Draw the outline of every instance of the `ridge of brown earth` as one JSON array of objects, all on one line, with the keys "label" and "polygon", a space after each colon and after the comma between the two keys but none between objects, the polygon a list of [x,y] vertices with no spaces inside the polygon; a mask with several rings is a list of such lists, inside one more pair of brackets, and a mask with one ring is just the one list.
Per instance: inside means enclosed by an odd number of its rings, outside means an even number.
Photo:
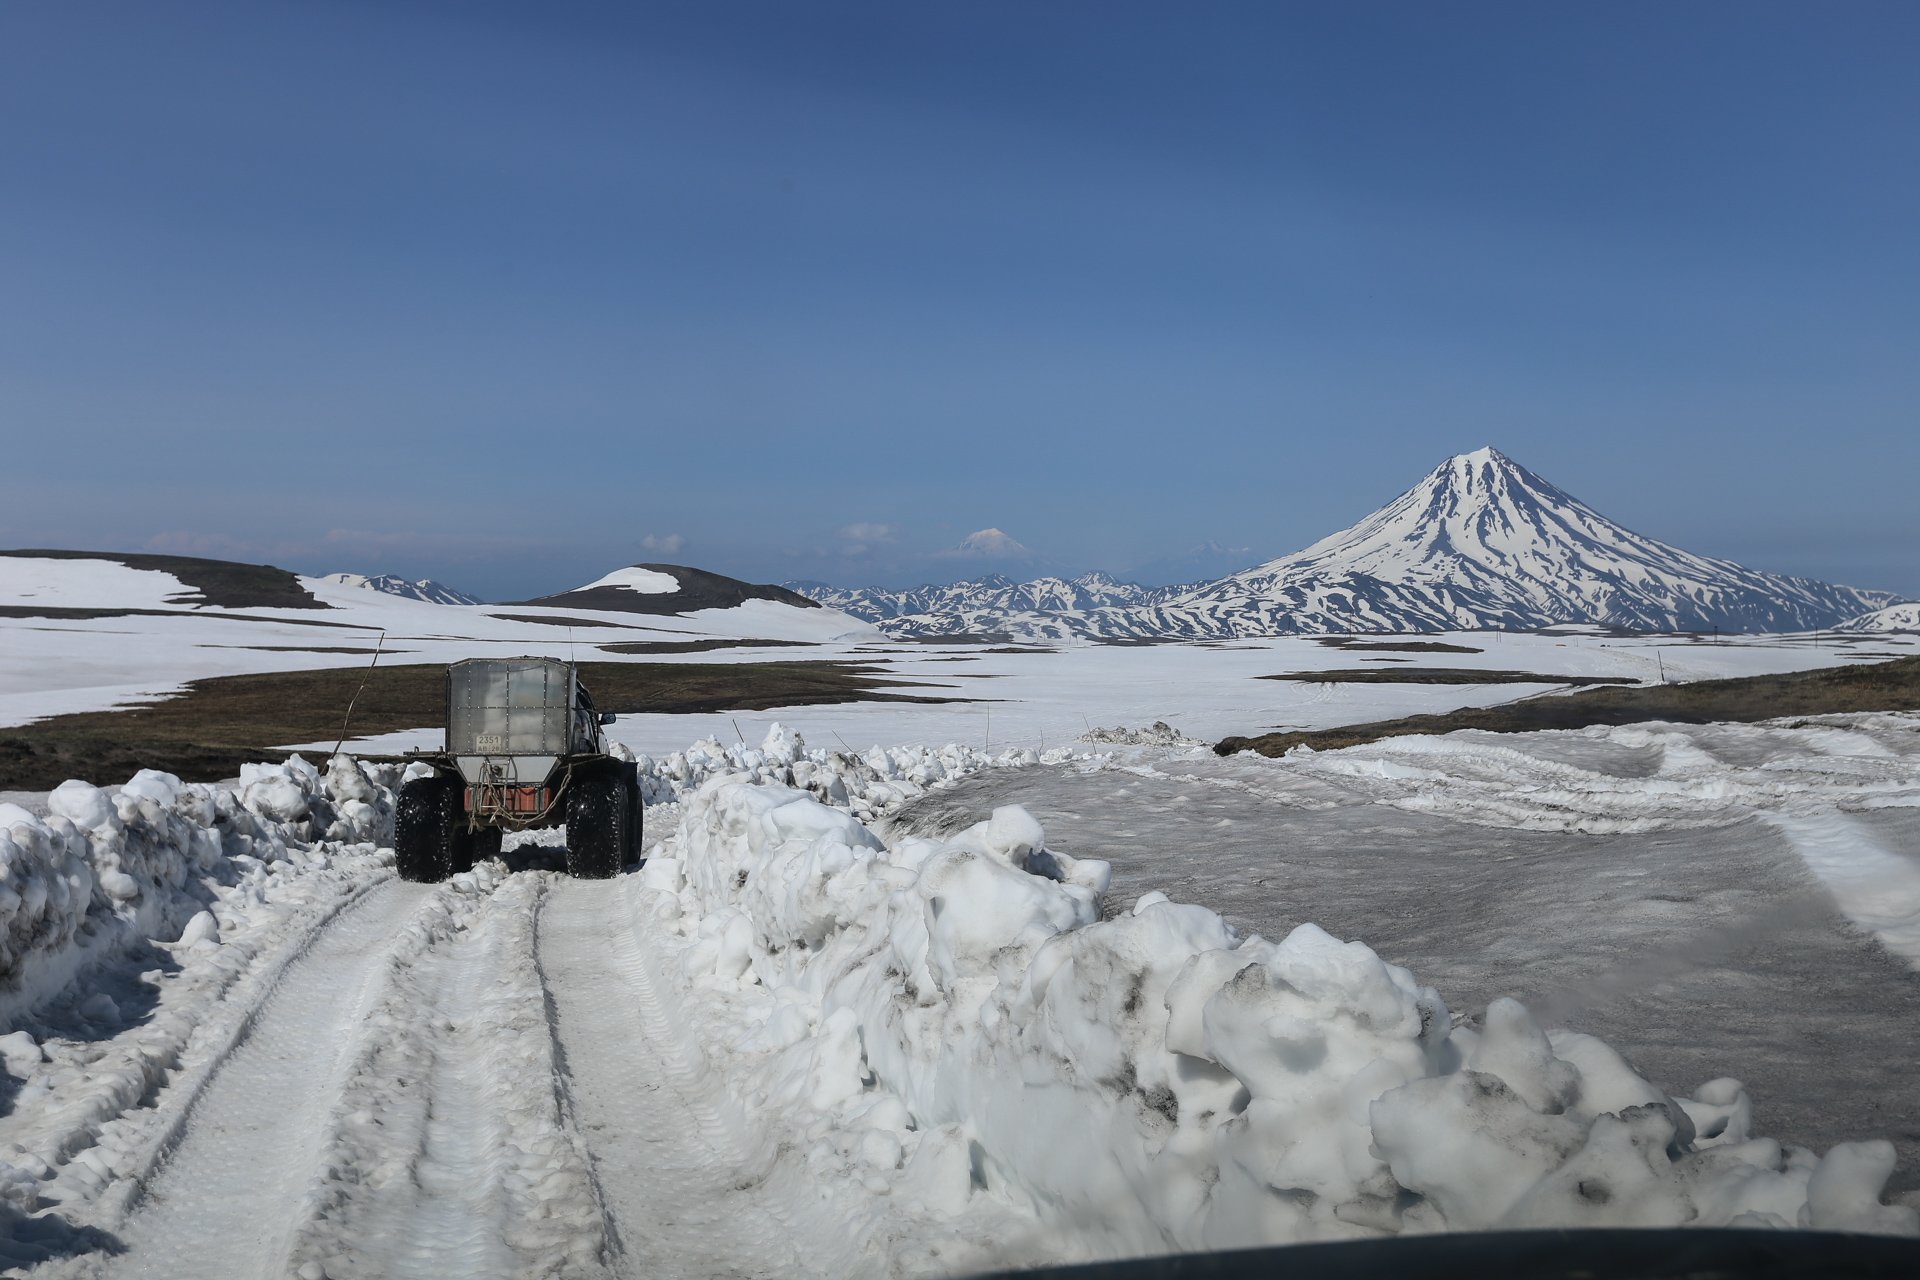
[{"label": "ridge of brown earth", "polygon": [[1508,733],[1624,725],[1652,721],[1679,723],[1744,722],[1851,712],[1920,710],[1920,655],[1890,661],[1781,674],[1697,681],[1684,684],[1590,690],[1575,694],[1533,698],[1494,708],[1461,708],[1443,715],[1421,715],[1314,731],[1274,732],[1254,737],[1230,735],[1213,748],[1224,757],[1247,749],[1274,758],[1299,745],[1325,751],[1413,734],[1441,735],[1463,729]]},{"label": "ridge of brown earth", "polygon": [[630,641],[594,644],[594,647],[605,652],[627,655],[672,654],[702,652],[733,648],[764,647],[814,647],[813,642],[765,639],[733,639],[712,638],[692,641]]},{"label": "ridge of brown earth", "polygon": [[568,616],[558,617],[522,614],[488,613],[489,618],[547,626],[563,627],[606,628],[659,631],[661,628],[652,628],[635,624],[616,622],[603,619],[590,619]]},{"label": "ridge of brown earth", "polygon": [[1360,642],[1348,637],[1324,637],[1317,640],[1320,645],[1338,648],[1344,651],[1375,651],[1453,653],[1467,654],[1484,652],[1484,649],[1441,642],[1417,641]]},{"label": "ridge of brown earth", "polygon": [[331,609],[300,584],[295,573],[275,567],[176,555],[36,549],[0,550],[0,557],[70,560],[101,560],[119,563],[133,569],[164,572],[200,593],[200,600],[180,600],[181,604],[234,608],[268,608]]},{"label": "ridge of brown earth", "polygon": [[1512,683],[1533,683],[1576,686],[1618,684],[1634,685],[1640,682],[1634,677],[1556,675],[1509,670],[1406,666],[1385,668],[1341,669],[1273,674],[1254,677],[1259,679],[1316,683],[1473,685]]},{"label": "ridge of brown earth", "polygon": [[[0,790],[44,791],[73,776],[102,784],[123,782],[140,768],[162,769],[187,781],[210,782],[235,776],[241,763],[263,759],[282,743],[332,741],[342,733],[342,718],[364,679],[346,732],[356,737],[442,725],[446,706],[446,665],[434,663],[367,668],[359,666],[213,677],[192,681],[183,692],[142,706],[50,717],[25,726],[0,729]],[[895,693],[891,689],[952,688],[883,678],[885,669],[843,660],[714,664],[621,662],[580,662],[580,677],[601,709],[621,714],[717,712],[864,701],[939,703],[972,699]]]}]

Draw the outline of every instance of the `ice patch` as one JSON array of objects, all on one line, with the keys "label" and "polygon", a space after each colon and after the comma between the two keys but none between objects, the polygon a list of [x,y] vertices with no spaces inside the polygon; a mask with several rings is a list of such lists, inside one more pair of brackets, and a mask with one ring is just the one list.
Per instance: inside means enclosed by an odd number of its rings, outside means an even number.
[{"label": "ice patch", "polygon": [[1862,821],[1838,811],[1811,815],[1769,813],[1763,817],[1782,832],[1834,898],[1843,913],[1858,926],[1874,934],[1889,950],[1920,966],[1920,861],[1885,848]]}]

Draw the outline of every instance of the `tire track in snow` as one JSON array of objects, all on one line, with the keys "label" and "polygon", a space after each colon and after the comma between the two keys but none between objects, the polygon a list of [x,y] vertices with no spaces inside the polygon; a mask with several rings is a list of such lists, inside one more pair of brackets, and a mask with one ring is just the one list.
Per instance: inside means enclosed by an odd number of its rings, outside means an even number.
[{"label": "tire track in snow", "polygon": [[186,1113],[171,1152],[145,1186],[144,1200],[123,1226],[128,1253],[103,1261],[106,1275],[188,1280],[214,1276],[268,1276],[280,1273],[298,1201],[309,1180],[330,1102],[338,1093],[359,1023],[381,980],[381,962],[426,891],[387,881],[328,922],[286,967],[235,1047],[220,1062]]},{"label": "tire track in snow", "polygon": [[612,884],[558,879],[542,919],[540,946],[563,1054],[562,1077],[580,1133],[588,1146],[615,1242],[617,1274],[659,1280],[673,1277],[850,1275],[862,1270],[841,1239],[820,1250],[821,1242],[802,1238],[794,1209],[815,1199],[803,1170],[750,1142],[698,1053],[684,1042],[650,975],[624,878]]},{"label": "tire track in snow", "polygon": [[484,867],[435,890],[391,958],[387,986],[370,1010],[369,1028],[336,1104],[288,1266],[307,1279],[358,1280],[363,1277],[603,1277],[604,1223],[584,1155],[562,1112],[556,1090],[554,1050],[533,940],[546,880],[539,872],[500,878]]}]

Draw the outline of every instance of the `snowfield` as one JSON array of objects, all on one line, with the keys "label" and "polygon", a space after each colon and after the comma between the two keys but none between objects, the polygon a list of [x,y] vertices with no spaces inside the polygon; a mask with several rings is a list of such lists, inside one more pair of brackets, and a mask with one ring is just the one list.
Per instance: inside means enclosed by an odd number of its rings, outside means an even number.
[{"label": "snowfield", "polygon": [[1920,864],[1872,818],[1920,807],[1920,716],[1823,717],[1818,723],[1406,738],[1341,752],[1224,761],[1174,745],[986,753],[962,746],[827,752],[776,726],[758,748],[707,741],[641,765],[649,800],[647,865],[607,883],[556,874],[563,831],[516,836],[500,858],[438,887],[400,884],[389,872],[393,770],[291,759],[221,786],[189,786],[150,772],[107,792],[79,782],[0,810],[7,974],[0,1196],[7,1261],[53,1275],[539,1276],[918,1275],[1182,1249],[1512,1226],[1724,1225],[1920,1234],[1915,1208],[1882,1200],[1896,1150],[1877,1138],[1808,1149],[1772,1127],[1727,1063],[1681,1090],[1658,1087],[1597,1035],[1552,1025],[1498,994],[1459,1011],[1419,975],[1304,921],[1268,940],[1210,909],[1130,886],[1077,838],[1070,856],[1020,804],[941,831],[892,817],[1006,782],[1193,778],[1222,795],[1253,787],[1330,820],[1403,819],[1535,839],[1601,830],[1739,830],[1770,823],[1858,927],[1911,961],[1920,919]]}]

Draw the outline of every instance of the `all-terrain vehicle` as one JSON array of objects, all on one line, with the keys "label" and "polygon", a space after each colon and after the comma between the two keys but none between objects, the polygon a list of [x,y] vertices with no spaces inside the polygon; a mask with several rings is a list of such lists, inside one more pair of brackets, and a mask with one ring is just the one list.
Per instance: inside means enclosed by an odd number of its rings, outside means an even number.
[{"label": "all-terrain vehicle", "polygon": [[470,869],[475,861],[499,854],[504,832],[566,823],[566,870],[582,878],[610,878],[635,856],[642,843],[642,800],[634,762],[612,756],[601,726],[615,722],[613,713],[599,713],[571,663],[540,657],[465,660],[449,666],[445,748],[441,753],[409,752],[415,763],[432,767],[432,776],[414,776],[400,787],[395,810],[396,869],[403,879],[430,883]]}]

